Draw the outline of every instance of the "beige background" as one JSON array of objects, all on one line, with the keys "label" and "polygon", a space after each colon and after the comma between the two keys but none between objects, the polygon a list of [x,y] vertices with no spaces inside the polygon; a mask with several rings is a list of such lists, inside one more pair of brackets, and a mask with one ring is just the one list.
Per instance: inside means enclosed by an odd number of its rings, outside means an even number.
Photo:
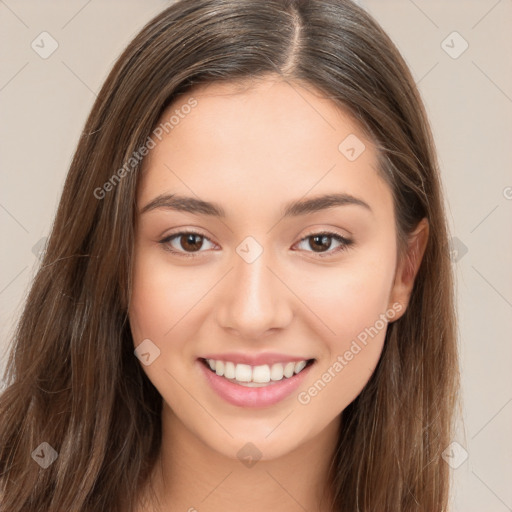
[{"label": "beige background", "polygon": [[[511,171],[512,135],[512,70],[509,51],[512,47],[512,0],[364,0],[360,2],[381,23],[399,47],[412,70],[426,104],[438,146],[453,237],[453,265],[457,275],[464,406],[463,417],[456,444],[447,450],[453,465],[461,465],[453,471],[454,490],[453,511],[504,512],[512,510],[512,371],[512,347],[510,334],[512,326],[512,175]],[[1,251],[0,262],[0,370],[5,364],[8,337],[38,262],[35,254],[38,242],[48,234],[68,167],[80,133],[95,96],[118,54],[141,27],[169,3],[162,1],[72,1],[0,0],[0,110],[1,122],[0,145],[1,171],[0,206]],[[31,46],[45,37],[44,50],[51,49],[52,37],[59,44],[54,53],[44,60]],[[38,37],[44,30],[51,35]],[[469,46],[460,56],[466,41]]]}]

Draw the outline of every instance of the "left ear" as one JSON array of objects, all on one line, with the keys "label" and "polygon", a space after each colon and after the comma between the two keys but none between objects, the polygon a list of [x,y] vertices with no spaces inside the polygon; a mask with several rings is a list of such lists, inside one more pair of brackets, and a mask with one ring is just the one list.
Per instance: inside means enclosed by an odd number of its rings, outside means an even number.
[{"label": "left ear", "polygon": [[412,291],[415,279],[423,257],[428,240],[429,228],[428,220],[424,217],[417,225],[413,232],[408,235],[408,246],[406,252],[401,260],[397,264],[394,283],[390,295],[390,299],[388,307],[394,309],[393,304],[400,303],[402,307],[397,315],[392,320],[396,320],[402,316],[407,308]]}]

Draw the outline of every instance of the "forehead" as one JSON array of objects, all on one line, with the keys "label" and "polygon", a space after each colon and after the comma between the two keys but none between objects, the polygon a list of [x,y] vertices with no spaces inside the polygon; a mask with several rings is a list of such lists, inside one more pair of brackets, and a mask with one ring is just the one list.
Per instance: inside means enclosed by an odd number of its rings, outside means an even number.
[{"label": "forehead", "polygon": [[[200,86],[176,100],[167,110],[161,118],[162,123],[175,113],[180,115],[179,123],[172,128],[176,143],[183,134],[183,142],[191,142],[190,132],[194,131],[194,138],[204,144],[211,139],[211,144],[237,146],[246,152],[253,148],[252,144],[257,143],[262,150],[262,145],[275,156],[275,149],[279,147],[286,149],[294,148],[297,152],[304,142],[316,147],[322,138],[324,142],[324,149],[328,148],[338,154],[339,137],[345,134],[357,134],[361,139],[365,138],[362,129],[346,109],[326,98],[312,86],[271,78],[238,83],[222,83],[216,82]],[[192,97],[197,104],[193,109],[187,106]]]},{"label": "forehead", "polygon": [[[138,201],[146,202],[164,191],[198,196],[205,200],[237,202],[256,213],[263,203],[276,202],[276,209],[281,203],[307,195],[338,191],[383,200],[389,199],[389,189],[378,175],[376,149],[349,113],[324,97],[314,89],[291,82],[270,79],[244,84],[214,83],[196,88],[180,97],[164,113],[161,119],[163,124],[174,115],[172,128],[165,133],[145,159]],[[356,158],[345,150],[352,148],[356,151]]]}]

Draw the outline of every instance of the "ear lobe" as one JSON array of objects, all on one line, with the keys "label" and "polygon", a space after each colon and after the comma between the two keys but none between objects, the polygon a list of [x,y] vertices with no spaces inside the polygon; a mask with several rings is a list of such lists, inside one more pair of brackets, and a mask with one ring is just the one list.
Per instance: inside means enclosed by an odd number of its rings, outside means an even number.
[{"label": "ear lobe", "polygon": [[395,275],[395,280],[391,291],[389,307],[398,302],[403,306],[400,315],[394,318],[395,320],[402,316],[407,307],[414,284],[415,279],[421,263],[428,242],[429,226],[427,219],[423,218],[409,235],[408,240],[408,247],[401,261],[398,263]]}]

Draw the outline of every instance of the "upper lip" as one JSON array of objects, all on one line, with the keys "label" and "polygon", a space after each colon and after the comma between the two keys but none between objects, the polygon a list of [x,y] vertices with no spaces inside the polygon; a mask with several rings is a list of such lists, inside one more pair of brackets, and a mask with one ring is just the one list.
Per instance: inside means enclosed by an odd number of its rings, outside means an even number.
[{"label": "upper lip", "polygon": [[303,360],[307,361],[312,358],[275,353],[261,353],[257,354],[239,353],[224,353],[222,354],[209,354],[201,357],[205,359],[209,359],[232,362],[236,364],[246,364],[251,366],[266,365],[264,364],[271,365],[277,363],[298,362]]}]

